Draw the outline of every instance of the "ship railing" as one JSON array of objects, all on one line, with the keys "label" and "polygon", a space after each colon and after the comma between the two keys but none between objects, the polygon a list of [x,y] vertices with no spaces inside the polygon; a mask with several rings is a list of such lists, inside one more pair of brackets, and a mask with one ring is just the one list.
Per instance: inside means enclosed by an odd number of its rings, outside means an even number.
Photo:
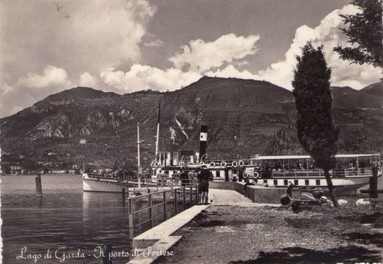
[{"label": "ship railing", "polygon": [[373,169],[367,168],[349,168],[351,169],[346,169],[344,170],[346,178],[347,177],[354,177],[352,176],[361,177],[371,177],[373,175],[372,170]]},{"label": "ship railing", "polygon": [[158,177],[156,181],[154,181],[151,179],[146,179],[145,183],[156,185],[160,187],[165,186],[173,186],[175,187],[180,186],[184,186],[195,185],[197,182],[196,178],[191,176],[189,178],[185,179],[181,179],[180,177],[176,176],[174,177]]},{"label": "ship railing", "polygon": [[[324,171],[321,169],[292,169],[288,170],[284,169],[284,170],[277,171],[279,170],[271,171],[271,176],[274,178],[288,178],[292,177],[296,178],[315,177],[324,177]],[[330,170],[329,173],[332,177],[342,178],[347,177],[367,177],[372,176],[372,170],[369,168],[356,168],[354,169],[340,169]],[[267,174],[265,171],[261,171],[260,175],[264,177]]]},{"label": "ship railing", "polygon": [[189,184],[191,185],[178,187],[173,189],[149,192],[143,195],[128,197],[127,199],[127,203],[129,218],[129,236],[131,239],[136,235],[145,231],[157,225],[184,210],[198,203],[199,202],[198,189],[198,185],[194,184],[195,185]]}]

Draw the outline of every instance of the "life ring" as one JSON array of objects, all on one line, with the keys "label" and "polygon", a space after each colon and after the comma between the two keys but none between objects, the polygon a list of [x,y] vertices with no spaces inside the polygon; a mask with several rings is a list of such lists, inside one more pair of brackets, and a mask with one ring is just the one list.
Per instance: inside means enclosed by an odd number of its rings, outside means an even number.
[{"label": "life ring", "polygon": [[221,164],[222,167],[226,167],[227,163],[224,161],[222,161]]},{"label": "life ring", "polygon": [[239,166],[244,166],[244,164],[245,164],[243,160],[240,160],[239,162]]},{"label": "life ring", "polygon": [[233,161],[232,164],[233,167],[238,167],[238,162],[237,161]]},{"label": "life ring", "polygon": [[254,174],[254,178],[257,179],[258,179],[260,175],[259,176],[259,172],[255,171]]},{"label": "life ring", "polygon": [[214,162],[210,162],[209,167],[214,167],[215,165],[215,163]]}]

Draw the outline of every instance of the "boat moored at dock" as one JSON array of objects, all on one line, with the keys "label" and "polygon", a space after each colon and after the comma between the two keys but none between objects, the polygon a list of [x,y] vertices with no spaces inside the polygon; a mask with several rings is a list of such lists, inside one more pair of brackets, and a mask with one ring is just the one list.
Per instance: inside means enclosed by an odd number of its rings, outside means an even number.
[{"label": "boat moored at dock", "polygon": [[140,182],[136,180],[128,180],[110,176],[100,175],[88,173],[84,173],[82,176],[83,190],[85,192],[100,192],[117,193],[121,193],[125,192],[127,195],[133,195],[156,191],[161,190],[169,190],[175,186],[173,182],[171,182],[165,185],[160,185],[157,183],[145,180]]},{"label": "boat moored at dock", "polygon": [[[213,181],[241,181],[266,188],[287,188],[291,183],[302,189],[323,188],[327,188],[327,183],[323,170],[315,166],[314,162],[310,156],[306,155],[290,155],[268,156],[257,155],[250,159],[230,160],[212,160],[199,163],[191,162],[194,160],[192,157],[184,158],[182,162],[172,161],[169,159],[162,159],[154,164],[153,170],[171,176],[183,170],[196,170],[203,166],[210,170],[213,176]],[[339,154],[335,156],[336,160],[336,167],[329,171],[334,186],[334,190],[338,193],[348,193],[356,190],[369,183],[369,179],[374,176],[374,172],[378,178],[382,175],[381,164],[381,156],[378,152],[374,154]],[[164,157],[177,155],[164,155]]]}]

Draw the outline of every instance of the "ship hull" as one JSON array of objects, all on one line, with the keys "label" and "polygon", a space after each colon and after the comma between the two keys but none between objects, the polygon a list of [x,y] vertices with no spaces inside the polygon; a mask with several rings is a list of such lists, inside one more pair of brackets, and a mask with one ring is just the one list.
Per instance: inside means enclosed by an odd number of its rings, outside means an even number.
[{"label": "ship hull", "polygon": [[83,186],[83,192],[94,192],[117,193],[122,193],[124,189],[130,195],[135,195],[138,193],[143,193],[161,191],[170,190],[173,189],[169,186],[157,186],[141,184],[143,185],[139,189],[136,182],[120,182],[116,180],[110,179],[98,178],[94,178],[83,176],[82,182]]},{"label": "ship hull", "polygon": [[120,182],[110,180],[98,179],[84,178],[83,176],[83,191],[86,192],[99,192],[118,193],[122,193],[124,189],[127,193],[128,189],[128,185]]},{"label": "ship hull", "polygon": [[[259,179],[254,181],[255,185],[260,186],[267,188],[277,188],[286,189],[289,184],[292,183],[298,188],[305,189],[322,189],[323,191],[327,191],[327,183],[326,179],[322,178],[301,179],[293,178],[276,178],[272,179]],[[368,184],[369,182],[369,177],[347,177],[343,178],[333,178],[332,181],[334,188],[334,192],[337,194],[349,194],[355,192],[360,188]]]}]

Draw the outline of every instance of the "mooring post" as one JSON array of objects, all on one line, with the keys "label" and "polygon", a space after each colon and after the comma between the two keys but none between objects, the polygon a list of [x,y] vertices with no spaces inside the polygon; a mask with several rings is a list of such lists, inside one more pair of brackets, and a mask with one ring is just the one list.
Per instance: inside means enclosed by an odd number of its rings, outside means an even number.
[{"label": "mooring post", "polygon": [[41,174],[37,174],[36,178],[35,176],[36,193],[40,195],[42,195],[42,187]]},{"label": "mooring post", "polygon": [[163,194],[163,209],[164,219],[165,221],[167,216],[166,207],[166,191],[164,191]]},{"label": "mooring post", "polygon": [[178,210],[177,209],[177,205],[178,201],[177,200],[177,189],[174,189],[174,203],[175,213],[176,215]]}]

